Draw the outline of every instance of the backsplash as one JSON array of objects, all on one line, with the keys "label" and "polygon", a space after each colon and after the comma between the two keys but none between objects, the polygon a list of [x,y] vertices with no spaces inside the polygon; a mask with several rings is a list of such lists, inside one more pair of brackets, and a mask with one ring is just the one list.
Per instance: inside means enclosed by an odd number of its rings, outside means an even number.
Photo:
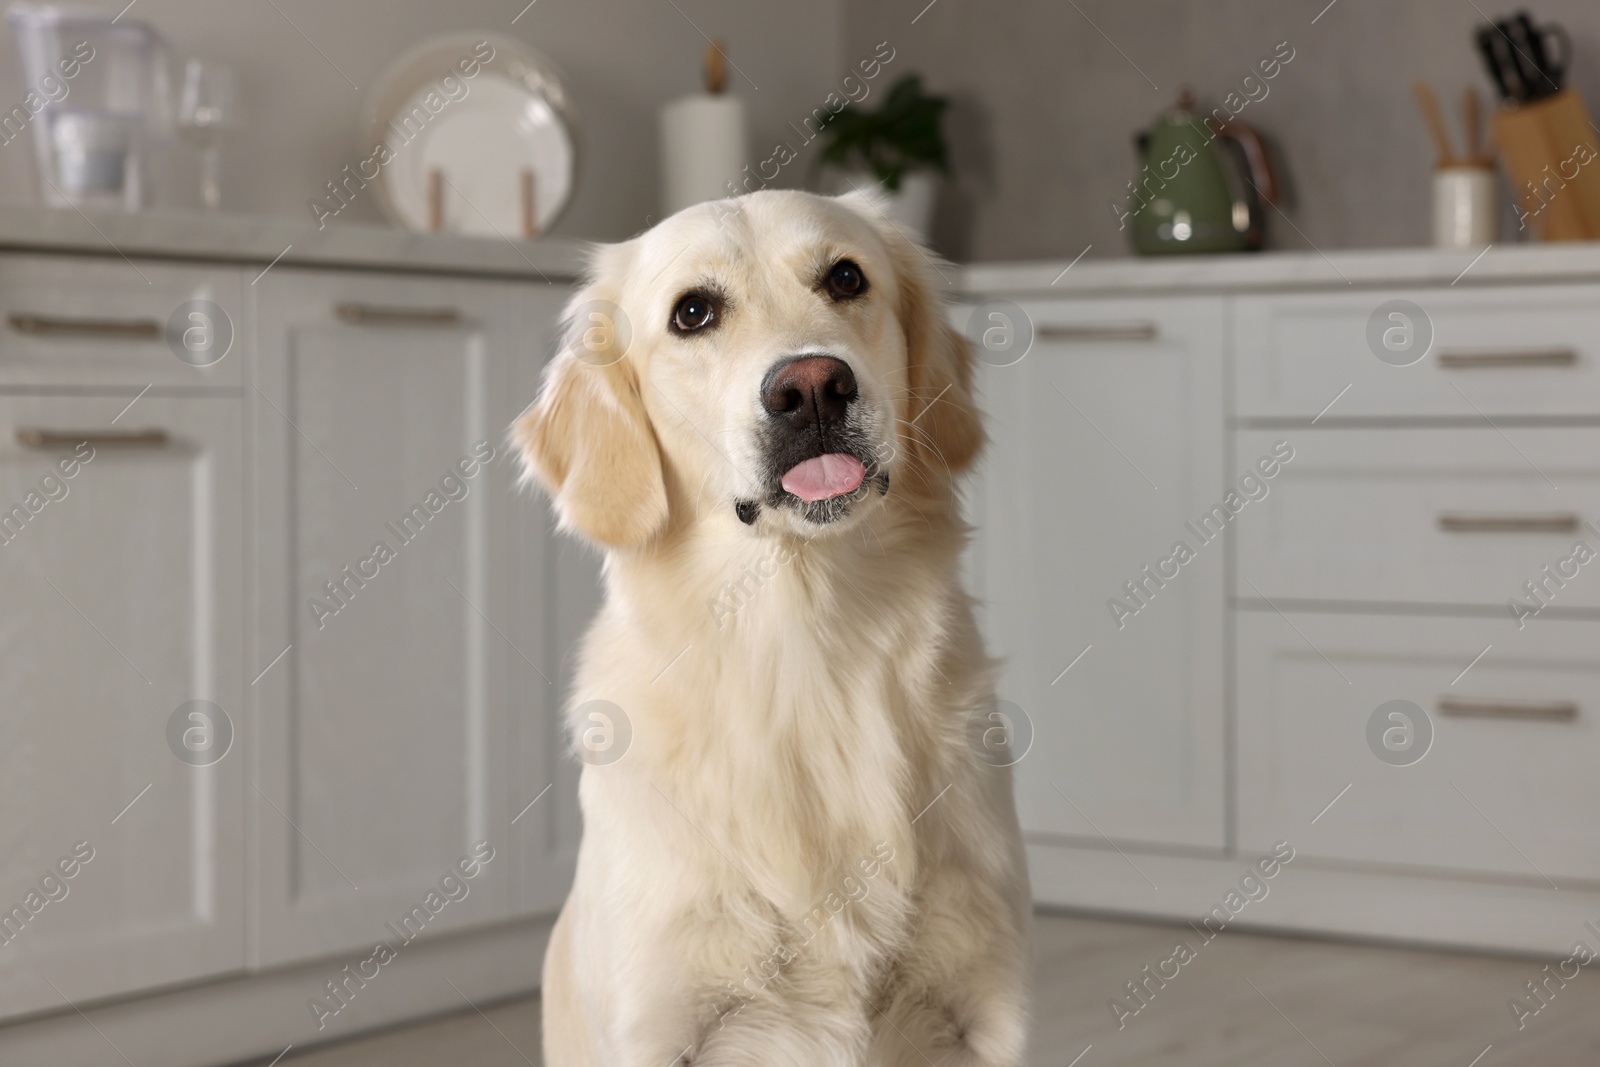
[{"label": "backsplash", "polygon": [[[1284,214],[1270,213],[1267,248],[1297,250],[1426,245],[1430,237],[1432,148],[1412,97],[1412,82],[1426,79],[1438,89],[1455,124],[1461,90],[1473,84],[1488,98],[1491,88],[1472,39],[1484,16],[1461,0],[1292,0],[1225,0],[1203,3],[1175,0],[975,3],[970,0],[897,0],[845,9],[845,53],[885,39],[895,44],[905,69],[923,71],[931,88],[953,98],[948,129],[957,181],[944,195],[933,237],[941,252],[955,259],[1072,258],[1090,246],[1088,257],[1129,255],[1128,235],[1119,222],[1137,168],[1132,138],[1191,85],[1207,110],[1236,92],[1233,111],[1272,140],[1289,191]],[[1572,84],[1594,105],[1600,105],[1600,9],[1589,0],[1543,0],[1530,8],[1537,20],[1562,24],[1573,38]],[[1271,80],[1243,81],[1280,49],[1294,56]],[[1483,3],[1483,12],[1498,18],[1516,5]],[[1503,241],[1517,238],[1515,218],[1507,208]]]}]

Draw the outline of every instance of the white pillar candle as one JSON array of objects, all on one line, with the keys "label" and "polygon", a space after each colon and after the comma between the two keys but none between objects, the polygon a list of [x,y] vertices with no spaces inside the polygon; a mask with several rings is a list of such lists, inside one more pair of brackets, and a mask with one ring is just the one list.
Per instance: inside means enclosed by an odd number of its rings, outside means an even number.
[{"label": "white pillar candle", "polygon": [[700,93],[673,101],[662,110],[660,123],[663,206],[668,215],[699,202],[727,197],[742,190],[738,182],[748,159],[745,115],[742,100],[725,94]]}]

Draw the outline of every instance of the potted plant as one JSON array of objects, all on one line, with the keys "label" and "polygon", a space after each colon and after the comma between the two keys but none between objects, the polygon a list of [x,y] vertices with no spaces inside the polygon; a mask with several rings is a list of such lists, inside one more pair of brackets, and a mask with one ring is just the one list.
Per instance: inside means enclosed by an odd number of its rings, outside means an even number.
[{"label": "potted plant", "polygon": [[891,198],[887,211],[892,220],[924,236],[928,234],[937,193],[939,176],[950,172],[940,123],[949,100],[924,93],[920,76],[911,73],[890,87],[881,106],[874,111],[851,106],[835,114],[821,132],[825,143],[819,162],[837,169],[832,184],[837,192],[873,183],[882,187]]}]

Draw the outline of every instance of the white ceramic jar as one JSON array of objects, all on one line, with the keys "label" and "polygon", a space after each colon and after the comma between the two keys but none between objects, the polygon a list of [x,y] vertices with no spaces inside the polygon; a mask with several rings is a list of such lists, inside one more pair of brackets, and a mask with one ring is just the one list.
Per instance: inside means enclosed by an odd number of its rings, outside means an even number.
[{"label": "white ceramic jar", "polygon": [[1460,164],[1438,168],[1434,174],[1434,195],[1433,232],[1435,246],[1443,248],[1478,248],[1492,243],[1497,237],[1499,209],[1496,174],[1492,167],[1470,164]]}]

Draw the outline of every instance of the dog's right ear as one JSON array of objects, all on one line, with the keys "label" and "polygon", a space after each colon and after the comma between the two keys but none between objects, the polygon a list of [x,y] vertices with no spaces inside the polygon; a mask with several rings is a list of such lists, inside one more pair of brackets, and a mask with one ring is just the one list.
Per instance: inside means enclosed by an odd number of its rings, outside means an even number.
[{"label": "dog's right ear", "polygon": [[637,371],[625,353],[631,334],[619,309],[594,285],[580,292],[568,307],[566,340],[561,351],[546,369],[541,396],[515,422],[510,433],[523,461],[524,481],[539,481],[551,497],[563,527],[610,549],[643,545],[666,524],[668,506],[658,445],[641,396]]}]

